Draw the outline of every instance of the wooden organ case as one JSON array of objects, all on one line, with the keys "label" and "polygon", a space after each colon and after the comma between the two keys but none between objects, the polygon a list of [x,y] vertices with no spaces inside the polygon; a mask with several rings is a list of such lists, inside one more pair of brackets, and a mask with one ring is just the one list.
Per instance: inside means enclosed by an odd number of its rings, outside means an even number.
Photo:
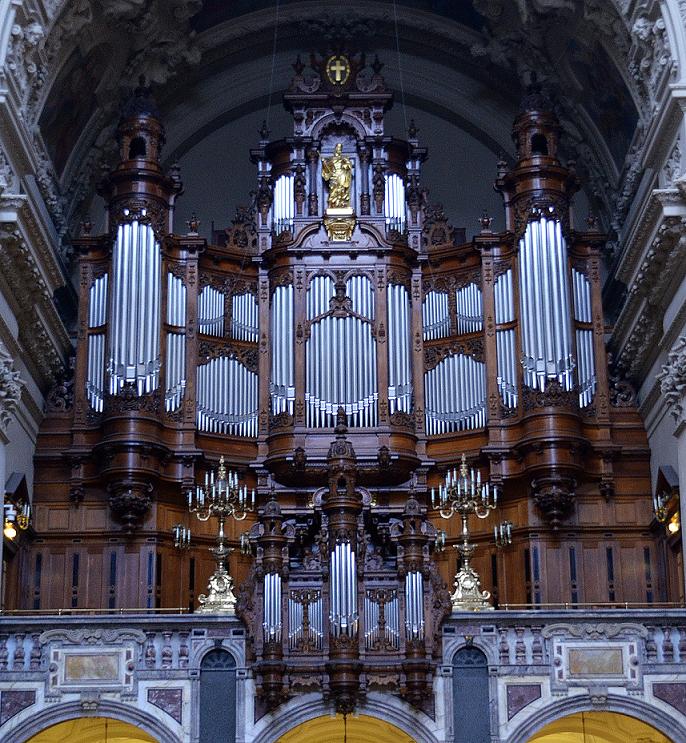
[{"label": "wooden organ case", "polygon": [[[138,88],[119,125],[120,162],[100,187],[108,205],[107,232],[74,240],[80,260],[80,310],[74,375],[55,392],[39,439],[34,504],[36,534],[23,553],[20,605],[26,608],[192,607],[211,570],[209,527],[194,536],[191,551],[174,552],[169,531],[174,523],[188,523],[184,493],[222,456],[259,495],[254,518],[228,532],[236,548],[242,531],[244,554],[232,554],[231,571],[239,585],[239,613],[246,623],[262,709],[272,708],[298,689],[323,688],[345,712],[366,689],[389,689],[419,706],[428,705],[441,621],[451,608],[448,588],[455,571],[455,552],[436,549],[436,536],[445,525],[448,547],[458,539],[456,523],[442,522],[428,495],[463,453],[501,488],[500,509],[475,528],[475,567],[500,606],[668,601],[652,539],[647,443],[637,410],[608,377],[600,288],[600,232],[575,230],[570,209],[578,178],[557,157],[559,126],[547,97],[533,85],[514,124],[516,162],[499,164],[496,185],[505,200],[506,230],[493,233],[488,216],[470,243],[449,225],[440,207],[428,205],[419,175],[426,155],[413,126],[406,141],[384,133],[384,114],[393,103],[377,60],[339,54],[294,65],[295,76],[284,101],[295,122],[292,137],[272,142],[265,130],[252,154],[258,179],[255,201],[207,245],[192,222],[186,236],[171,232],[174,200],[182,191],[178,173],[162,174],[159,152],[165,136],[147,89]],[[497,550],[492,530],[502,518],[512,522],[512,544]]]}]

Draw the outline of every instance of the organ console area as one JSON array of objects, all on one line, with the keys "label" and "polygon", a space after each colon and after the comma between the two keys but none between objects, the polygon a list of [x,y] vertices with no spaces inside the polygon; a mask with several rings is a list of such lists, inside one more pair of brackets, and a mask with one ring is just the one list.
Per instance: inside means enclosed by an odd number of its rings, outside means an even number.
[{"label": "organ console area", "polygon": [[[650,528],[652,518],[647,443],[636,407],[614,388],[608,369],[600,282],[603,235],[592,225],[574,223],[572,205],[580,180],[560,156],[560,126],[542,89],[532,84],[513,125],[514,157],[498,163],[495,183],[504,200],[505,230],[495,233],[486,214],[469,242],[449,224],[440,207],[427,203],[421,170],[428,155],[413,124],[405,140],[385,131],[384,116],[393,103],[379,60],[341,53],[294,62],[295,76],[283,99],[294,125],[286,139],[272,140],[264,129],[250,156],[256,167],[255,202],[207,242],[193,220],[186,235],[171,232],[174,203],[183,190],[177,169],[163,173],[160,153],[165,135],[149,91],[141,86],[123,111],[118,131],[119,162],[99,186],[108,206],[106,232],[78,236],[80,308],[71,401],[50,411],[40,434],[34,502],[35,535],[23,548],[18,606],[36,608],[194,607],[213,567],[211,528],[200,526],[189,550],[174,551],[172,527],[189,525],[185,495],[222,457],[257,496],[256,513],[227,526],[239,613],[246,626],[263,711],[313,685],[335,695],[340,711],[349,711],[366,689],[389,688],[419,707],[429,703],[442,619],[450,612],[460,527],[442,521],[430,496],[465,453],[470,467],[498,488],[498,508],[473,527],[474,564],[495,606],[647,604],[669,600],[674,566]],[[493,534],[505,520],[512,540],[495,544]]]}]

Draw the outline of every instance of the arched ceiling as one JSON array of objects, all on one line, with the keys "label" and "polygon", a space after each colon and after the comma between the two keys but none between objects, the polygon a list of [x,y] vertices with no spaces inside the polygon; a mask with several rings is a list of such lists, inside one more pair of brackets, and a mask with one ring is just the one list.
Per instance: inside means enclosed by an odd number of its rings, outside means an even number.
[{"label": "arched ceiling", "polygon": [[350,743],[414,743],[414,739],[409,736],[399,729],[383,720],[365,715],[349,716],[345,722],[343,716],[339,714],[334,717],[318,717],[301,724],[281,737],[277,743],[338,743],[343,740],[345,735]]},{"label": "arched ceiling", "polygon": [[549,724],[529,739],[529,743],[625,743],[629,741],[637,743],[671,743],[669,738],[641,720],[618,713],[600,711],[577,713],[564,717]]},{"label": "arched ceiling", "polygon": [[[203,142],[222,131],[230,137],[243,139],[244,154],[255,142],[254,130],[266,112],[271,89],[271,123],[279,123],[280,96],[289,83],[296,54],[325,51],[341,41],[353,50],[377,53],[385,65],[383,72],[398,101],[403,96],[422,128],[422,114],[441,135],[454,129],[483,156],[483,152],[512,155],[510,127],[530,71],[535,70],[555,99],[565,132],[565,156],[575,159],[593,210],[610,224],[621,178],[644,107],[644,94],[630,75],[628,56],[632,41],[613,0],[398,0],[397,5],[387,0],[279,0],[278,9],[275,0],[113,0],[104,4],[89,0],[69,0],[43,42],[47,65],[42,86],[32,101],[33,113],[63,194],[64,230],[74,227],[89,204],[101,162],[113,160],[113,134],[124,89],[131,88],[140,72],[152,79],[167,130],[166,158],[192,168],[193,153],[203,151]],[[250,131],[232,124],[253,119]],[[233,204],[227,204],[226,217],[231,216]],[[254,185],[248,181],[243,189],[246,194]]]}]

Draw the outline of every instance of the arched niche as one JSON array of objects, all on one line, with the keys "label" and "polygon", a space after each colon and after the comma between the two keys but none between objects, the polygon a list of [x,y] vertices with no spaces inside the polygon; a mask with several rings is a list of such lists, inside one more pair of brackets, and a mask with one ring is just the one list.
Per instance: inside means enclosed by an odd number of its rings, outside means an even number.
[{"label": "arched niche", "polygon": [[71,743],[99,743],[106,741],[113,743],[158,743],[158,739],[149,734],[132,724],[112,718],[102,717],[83,717],[65,721],[51,726],[29,738],[26,743],[63,743],[67,741]]},{"label": "arched niche", "polygon": [[236,661],[232,654],[221,648],[212,649],[202,658],[200,669],[199,739],[199,743],[231,743],[235,742],[236,726]]},{"label": "arched niche", "polygon": [[368,715],[349,716],[345,719],[341,714],[334,716],[323,716],[312,719],[294,728],[278,739],[277,743],[320,743],[331,740],[343,741],[347,732],[347,740],[356,743],[415,743],[414,738],[388,722]]},{"label": "arched niche", "polygon": [[488,743],[491,739],[489,705],[489,681],[487,656],[479,649],[469,645],[458,650],[453,657],[453,704],[455,743]]},{"label": "arched niche", "polygon": [[600,711],[587,711],[576,713],[563,717],[548,724],[532,736],[527,743],[626,743],[630,741],[642,741],[646,743],[672,743],[672,740],[652,726],[634,717],[616,712]]}]

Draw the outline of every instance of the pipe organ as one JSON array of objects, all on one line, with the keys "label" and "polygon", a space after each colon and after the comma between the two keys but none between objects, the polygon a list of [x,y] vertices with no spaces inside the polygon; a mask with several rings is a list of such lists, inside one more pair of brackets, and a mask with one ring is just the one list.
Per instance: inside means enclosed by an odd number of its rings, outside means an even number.
[{"label": "pipe organ", "polygon": [[497,386],[504,406],[509,410],[517,408],[518,392],[517,357],[513,285],[512,272],[511,268],[498,276],[494,283],[494,294],[496,333],[497,367]]},{"label": "pipe organ", "polygon": [[560,220],[547,218],[543,214],[529,222],[519,244],[519,285],[520,303],[522,364],[524,372],[524,382],[528,387],[544,391],[548,380],[556,380],[565,391],[572,391],[574,384],[573,371],[575,364],[572,347],[570,308],[568,252]]},{"label": "pipe organ", "polygon": [[166,377],[165,408],[167,412],[175,411],[180,407],[183,394],[186,384],[185,358],[186,298],[186,288],[182,279],[169,272],[167,276],[167,317],[166,322],[170,329],[166,336]]},{"label": "pipe organ", "polygon": [[[174,553],[167,526],[182,520],[182,493],[222,457],[258,495],[256,514],[226,533],[232,545],[247,544],[245,556],[229,560],[239,588],[238,611],[248,630],[258,699],[257,718],[301,690],[324,689],[340,711],[351,711],[366,691],[389,690],[417,707],[428,709],[443,617],[452,609],[445,583],[455,574],[453,546],[461,536],[451,520],[444,538],[437,539],[440,516],[427,496],[464,451],[474,469],[487,470],[502,496],[499,517],[512,523],[512,544],[496,551],[490,515],[469,536],[477,545],[473,564],[499,603],[568,602],[574,574],[574,602],[643,602],[656,594],[661,570],[649,528],[649,473],[644,434],[635,407],[613,391],[605,353],[599,265],[603,234],[573,225],[569,209],[578,179],[556,156],[560,126],[540,90],[529,92],[514,125],[513,166],[499,163],[495,187],[504,195],[505,230],[495,233],[487,216],[470,242],[462,242],[440,208],[427,205],[420,171],[427,154],[412,129],[406,141],[384,134],[384,114],[393,103],[377,60],[340,54],[298,62],[284,102],[294,119],[289,137],[271,142],[265,131],[250,155],[258,174],[254,201],[208,244],[192,221],[189,234],[172,234],[171,215],[182,186],[176,171],[164,175],[158,157],[165,135],[147,91],[139,89],[119,124],[120,162],[100,187],[108,206],[108,233],[78,237],[80,303],[72,407],[50,412],[41,434],[37,470],[36,511],[37,537],[25,562],[92,559],[92,582],[46,581],[29,570],[22,604],[43,609],[59,594],[67,605],[95,607],[107,596],[109,607],[191,606],[210,569],[205,551],[215,536],[203,527],[183,556]],[[617,574],[618,555],[641,564],[641,577]],[[612,599],[602,575],[612,573]],[[146,147],[129,148],[137,137]]]},{"label": "pipe organ", "polygon": [[91,408],[97,413],[101,413],[103,409],[105,390],[105,347],[106,335],[104,330],[106,323],[108,299],[107,291],[108,287],[108,274],[104,274],[95,280],[89,289],[88,306],[88,365],[86,379],[87,398]]},{"label": "pipe organ", "polygon": [[[111,315],[111,328],[108,365],[110,394],[118,394],[126,384],[132,384],[139,396],[157,389],[159,384],[160,362],[161,251],[151,225],[134,219],[119,225],[112,258],[113,273]],[[146,217],[144,209],[140,217]]]},{"label": "pipe organ", "polygon": [[596,388],[595,362],[594,357],[591,300],[591,285],[584,273],[572,267],[572,281],[574,301],[574,320],[578,323],[575,331],[578,379],[579,407],[584,408],[592,403]]},{"label": "pipe organ", "polygon": [[202,334],[223,337],[224,333],[225,301],[224,293],[208,284],[202,290],[198,298],[198,310],[199,330]]},{"label": "pipe organ", "polygon": [[293,296],[293,285],[277,286],[272,296],[271,319],[272,336],[271,373],[270,389],[272,412],[276,414],[283,413],[293,414],[295,393],[294,380],[294,363]]},{"label": "pipe organ", "polygon": [[356,275],[337,285],[330,276],[313,276],[307,291],[307,320],[309,324],[309,337],[306,344],[306,383],[305,402],[307,409],[307,424],[312,427],[332,428],[339,407],[344,408],[350,426],[373,427],[377,424],[377,409],[378,391],[376,342],[372,330],[375,314],[374,290],[368,277]]},{"label": "pipe organ", "polygon": [[255,436],[257,429],[257,398],[258,384],[257,375],[248,369],[234,356],[219,356],[197,367],[197,426],[200,431],[229,434],[236,436]]}]

